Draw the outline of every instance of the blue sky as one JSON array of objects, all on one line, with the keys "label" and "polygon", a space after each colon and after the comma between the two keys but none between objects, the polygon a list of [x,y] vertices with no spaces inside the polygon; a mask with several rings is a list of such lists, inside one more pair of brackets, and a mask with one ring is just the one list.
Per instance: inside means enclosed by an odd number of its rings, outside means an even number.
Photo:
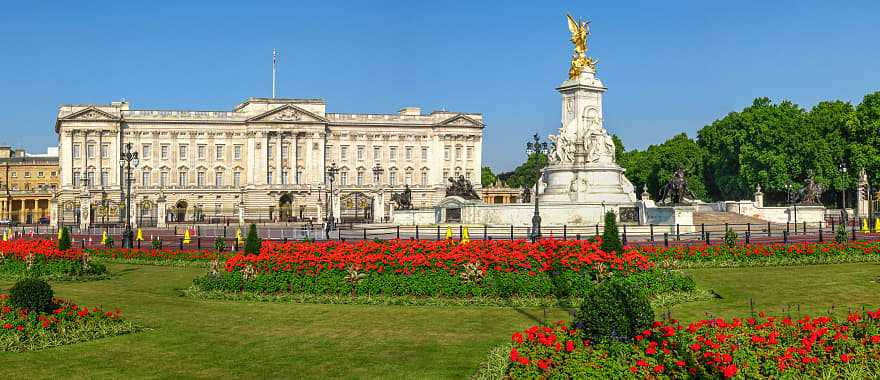
[{"label": "blue sky", "polygon": [[524,159],[524,142],[532,133],[551,134],[559,127],[559,96],[554,89],[566,78],[571,48],[564,17],[566,12],[591,19],[590,55],[599,60],[599,75],[609,89],[605,98],[606,129],[621,136],[627,148],[644,148],[683,131],[693,136],[696,130],[727,113],[747,106],[754,97],[789,99],[805,107],[830,98],[858,103],[865,93],[880,90],[880,1],[665,1],[504,1],[441,1],[206,2],[118,1],[106,2],[6,2],[0,15],[0,142],[39,152],[58,142],[52,128],[59,103],[106,103],[126,97],[134,108],[168,108],[229,110],[247,97],[271,96],[271,50],[280,49],[278,97],[324,97],[330,112],[392,113],[404,106],[484,113],[486,124],[483,162],[497,171],[513,168]]}]

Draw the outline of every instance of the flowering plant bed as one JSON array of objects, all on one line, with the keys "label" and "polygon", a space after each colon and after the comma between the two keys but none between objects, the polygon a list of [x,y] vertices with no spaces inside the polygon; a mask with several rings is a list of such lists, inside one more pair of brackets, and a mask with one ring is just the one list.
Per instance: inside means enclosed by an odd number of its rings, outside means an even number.
[{"label": "flowering plant bed", "polygon": [[725,245],[704,245],[666,247],[649,245],[632,248],[654,262],[663,266],[670,265],[681,268],[694,267],[793,265],[862,262],[880,262],[880,241],[855,241],[846,243],[833,243],[754,244],[729,246]]},{"label": "flowering plant bed", "polygon": [[0,277],[7,278],[14,278],[25,276],[56,280],[84,280],[105,278],[109,276],[106,266],[92,261],[89,254],[74,249],[66,250],[58,250],[56,242],[49,240],[20,240],[0,241]]},{"label": "flowering plant bed", "polygon": [[674,291],[693,291],[696,287],[691,279],[679,273],[657,270],[643,255],[633,252],[618,255],[601,251],[597,243],[586,241],[541,240],[535,243],[524,241],[473,241],[463,244],[452,241],[393,240],[385,242],[296,242],[282,243],[264,242],[258,255],[238,254],[227,260],[223,269],[216,265],[209,274],[194,281],[196,289],[206,292],[236,293],[249,292],[264,295],[292,294],[299,295],[337,295],[389,297],[406,296],[454,299],[459,298],[492,299],[504,303],[511,299],[576,299],[583,296],[598,281],[612,276],[625,277],[651,295]]},{"label": "flowering plant bed", "polygon": [[512,335],[512,346],[508,352],[504,377],[517,378],[738,378],[873,378],[880,368],[880,310],[848,315],[848,319],[840,321],[830,317],[802,318],[757,316],[741,319],[712,319],[699,321],[685,325],[677,321],[656,322],[630,342],[614,341],[592,343],[583,339],[578,328],[561,322],[548,326],[535,326]]},{"label": "flowering plant bed", "polygon": [[8,294],[0,294],[0,351],[29,351],[129,333],[138,330],[137,326],[120,318],[120,310],[105,311],[97,307],[89,308],[80,306],[70,302],[59,299],[53,299],[52,312],[33,312],[26,309],[19,309],[8,305]]}]

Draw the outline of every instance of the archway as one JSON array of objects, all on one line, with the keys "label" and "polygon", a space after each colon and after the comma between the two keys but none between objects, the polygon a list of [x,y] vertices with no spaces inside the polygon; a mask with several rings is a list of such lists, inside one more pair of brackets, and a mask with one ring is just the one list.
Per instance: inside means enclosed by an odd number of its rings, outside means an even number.
[{"label": "archway", "polygon": [[175,204],[176,212],[176,218],[175,218],[177,222],[184,222],[186,219],[186,213],[188,206],[187,202],[184,200],[180,200]]},{"label": "archway", "polygon": [[284,222],[289,221],[292,217],[292,205],[293,197],[288,193],[284,193],[279,199],[279,213],[280,221]]}]

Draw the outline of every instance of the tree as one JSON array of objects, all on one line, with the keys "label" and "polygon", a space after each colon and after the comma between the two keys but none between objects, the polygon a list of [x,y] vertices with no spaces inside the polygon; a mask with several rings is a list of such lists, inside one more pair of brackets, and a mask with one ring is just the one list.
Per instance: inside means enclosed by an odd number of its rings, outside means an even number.
[{"label": "tree", "polygon": [[607,211],[604,217],[603,236],[602,234],[603,240],[601,246],[602,251],[610,253],[614,252],[620,255],[623,253],[623,247],[620,238],[616,221],[616,214],[612,211]]},{"label": "tree", "polygon": [[61,227],[60,236],[58,240],[58,250],[64,251],[70,249],[71,245],[71,238],[67,227]]},{"label": "tree", "polygon": [[529,188],[534,187],[535,183],[538,179],[540,172],[548,163],[548,159],[546,155],[541,153],[532,153],[526,161],[511,172],[499,174],[497,178],[505,182],[509,187],[516,188]]},{"label": "tree", "polygon": [[493,173],[490,167],[484,165],[481,169],[481,182],[482,186],[486,187],[496,184],[497,178]]},{"label": "tree", "polygon": [[669,180],[677,169],[681,168],[687,173],[688,187],[699,199],[704,199],[707,195],[704,177],[704,154],[703,149],[686,135],[682,133],[673,137],[661,144],[649,146],[645,151],[634,150],[624,153],[618,158],[618,163],[627,170],[626,175],[636,188],[637,192],[641,190],[643,185],[647,185],[649,193],[659,196],[659,191]]},{"label": "tree", "polygon": [[245,254],[250,254],[255,255],[259,254],[261,246],[261,240],[257,233],[257,228],[255,224],[250,224],[248,233],[245,244],[244,250]]}]

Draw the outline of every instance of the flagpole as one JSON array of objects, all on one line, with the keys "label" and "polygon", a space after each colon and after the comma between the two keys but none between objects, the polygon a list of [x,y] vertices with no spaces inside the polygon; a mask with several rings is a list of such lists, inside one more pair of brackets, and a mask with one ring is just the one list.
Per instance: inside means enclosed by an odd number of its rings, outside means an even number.
[{"label": "flagpole", "polygon": [[272,98],[274,99],[276,96],[276,68],[277,54],[277,50],[273,48],[273,56],[272,77]]}]

